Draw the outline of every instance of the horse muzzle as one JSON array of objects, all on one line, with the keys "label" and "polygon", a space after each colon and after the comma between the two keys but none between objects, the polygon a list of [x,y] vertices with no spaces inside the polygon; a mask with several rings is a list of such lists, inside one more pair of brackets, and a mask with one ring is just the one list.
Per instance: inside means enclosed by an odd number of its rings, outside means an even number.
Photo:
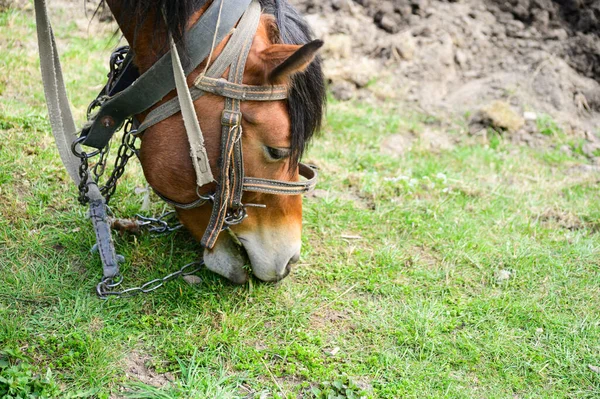
[{"label": "horse muzzle", "polygon": [[293,264],[297,263],[300,257],[301,242],[300,237],[293,239],[283,232],[279,231],[264,231],[260,233],[252,232],[241,233],[237,235],[233,234],[221,234],[213,249],[204,249],[204,261],[208,269],[225,277],[236,284],[245,284],[250,277],[246,266],[250,265],[253,274],[259,279],[266,282],[276,282],[282,280],[290,274]]}]

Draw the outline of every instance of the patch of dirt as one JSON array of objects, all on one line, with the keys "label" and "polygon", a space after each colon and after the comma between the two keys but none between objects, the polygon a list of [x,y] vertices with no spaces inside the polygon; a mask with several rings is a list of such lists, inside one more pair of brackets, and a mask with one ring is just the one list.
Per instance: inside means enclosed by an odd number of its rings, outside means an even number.
[{"label": "patch of dirt", "polygon": [[548,209],[541,214],[537,219],[543,223],[546,223],[570,230],[579,230],[585,227],[585,225],[581,219],[575,215],[569,212],[555,209]]},{"label": "patch of dirt", "polygon": [[140,381],[142,383],[156,387],[161,387],[175,379],[170,373],[162,374],[158,373],[150,367],[151,358],[149,355],[138,352],[131,352],[125,359],[125,365],[126,375],[128,379]]},{"label": "patch of dirt", "polygon": [[340,99],[392,100],[434,114],[462,115],[492,108],[499,101],[508,105],[515,114],[509,127],[526,135],[534,134],[536,129],[519,129],[525,111],[548,114],[560,123],[568,133],[585,132],[599,134],[600,118],[600,0],[319,0],[291,0],[307,17],[317,35],[325,40],[324,63],[333,94]]},{"label": "patch of dirt", "polygon": [[355,329],[356,327],[351,321],[351,317],[345,312],[339,311],[325,307],[316,310],[310,317],[310,321],[311,328],[321,330],[325,329],[327,330],[332,329],[336,331],[346,331]]},{"label": "patch of dirt", "polygon": [[415,131],[405,134],[393,134],[386,137],[381,143],[381,152],[393,156],[400,156],[410,151],[414,148],[418,148],[430,152],[436,153],[453,149],[456,144],[456,140],[443,130],[436,128],[427,127],[421,131]]},{"label": "patch of dirt", "polygon": [[27,3],[26,0],[0,0],[0,12],[3,12],[9,9],[21,9],[25,7]]},{"label": "patch of dirt", "polygon": [[576,215],[568,211],[559,210],[559,209],[552,208],[544,211],[536,219],[550,227],[554,226],[573,231],[585,229],[589,229],[593,232],[597,232],[600,228],[600,225],[597,220],[591,220],[593,221],[583,219]]}]

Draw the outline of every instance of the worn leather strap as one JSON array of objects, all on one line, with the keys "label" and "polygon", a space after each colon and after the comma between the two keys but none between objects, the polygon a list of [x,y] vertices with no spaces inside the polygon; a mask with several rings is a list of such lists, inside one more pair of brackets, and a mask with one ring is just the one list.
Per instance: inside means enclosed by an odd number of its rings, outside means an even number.
[{"label": "worn leather strap", "polygon": [[[213,249],[219,234],[222,230],[229,210],[240,210],[242,206],[241,202],[244,174],[242,152],[242,123],[241,103],[239,99],[225,97],[225,105],[222,115],[221,123],[222,127],[220,165],[220,179],[218,180],[212,212],[207,228],[201,240],[201,244],[206,248]],[[242,83],[247,58],[259,23],[259,18],[249,22],[248,30],[250,34],[243,37],[242,51],[230,66],[229,75],[229,80],[235,84]],[[251,4],[258,6],[256,1]]]},{"label": "worn leather strap", "polygon": [[[307,180],[295,182],[287,182],[276,180],[266,179],[251,177],[244,177],[243,182],[243,191],[254,192],[277,195],[299,195],[306,194],[314,190],[318,179],[318,173],[314,166],[301,163],[299,165],[299,175]],[[189,203],[181,203],[170,199],[155,190],[154,191],[158,197],[169,204],[177,208],[184,209],[193,209],[205,205],[209,200],[202,198]]]},{"label": "worn leather strap", "polygon": [[[75,137],[76,130],[67,96],[56,44],[49,19],[45,0],[35,0],[36,20],[41,70],[45,96],[52,129],[58,151],[61,157],[63,164],[74,182],[78,185],[80,181],[78,171],[80,160],[71,152],[71,145]],[[88,196],[90,200],[89,216],[92,222],[96,236],[97,246],[103,266],[103,275],[109,279],[119,274],[118,258],[114,248],[107,219],[105,201],[96,184],[91,179],[88,183]]]},{"label": "worn leather strap", "polygon": [[180,101],[181,110],[184,122],[185,129],[190,147],[190,155],[196,176],[196,185],[199,187],[210,183],[214,180],[210,166],[202,132],[188,87],[185,73],[182,67],[181,62],[176,45],[171,38],[171,52],[173,64],[173,74],[175,78],[177,94]]},{"label": "worn leather strap", "polygon": [[[84,127],[82,134],[87,137],[83,144],[99,149],[104,148],[114,133],[129,116],[143,112],[155,104],[176,87],[172,71],[171,55],[167,53],[129,87],[108,100],[103,104],[92,122]],[[222,1],[224,3],[222,7],[228,11],[222,14],[220,23],[216,35],[216,42],[219,43],[227,36],[238,21],[252,0],[215,0],[198,21],[187,34],[186,46],[189,59],[183,66],[186,75],[192,71],[209,55],[215,33],[215,27]]]},{"label": "worn leather strap", "polygon": [[262,86],[257,86],[234,83],[222,78],[215,79],[204,75],[200,75],[193,84],[200,90],[224,97],[244,101],[275,101],[287,99],[288,95],[289,87],[284,85]]},{"label": "worn leather strap", "polygon": [[305,194],[313,190],[316,186],[318,175],[315,168],[305,164],[299,163],[299,174],[307,180],[296,182],[290,182],[249,177],[245,177],[244,180],[243,191],[256,192],[269,194],[286,195],[298,195]]}]

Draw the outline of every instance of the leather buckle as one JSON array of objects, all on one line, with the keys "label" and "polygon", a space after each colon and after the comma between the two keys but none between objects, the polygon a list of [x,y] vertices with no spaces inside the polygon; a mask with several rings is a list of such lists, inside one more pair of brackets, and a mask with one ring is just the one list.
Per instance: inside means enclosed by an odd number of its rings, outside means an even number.
[{"label": "leather buckle", "polygon": [[232,127],[239,126],[241,125],[242,113],[238,111],[229,110],[225,109],[222,113],[222,117],[221,122],[223,126],[228,126]]}]

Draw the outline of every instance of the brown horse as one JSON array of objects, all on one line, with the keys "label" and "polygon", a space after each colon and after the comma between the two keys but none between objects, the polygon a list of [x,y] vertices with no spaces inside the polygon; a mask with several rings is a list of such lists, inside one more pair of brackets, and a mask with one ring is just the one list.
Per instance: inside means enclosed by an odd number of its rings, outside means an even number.
[{"label": "brown horse", "polygon": [[[244,70],[243,83],[250,85],[288,85],[288,100],[262,102],[244,101],[241,109],[243,116],[242,127],[243,163],[247,176],[286,181],[299,181],[298,162],[307,143],[320,126],[325,101],[323,75],[316,53],[323,42],[311,40],[309,27],[285,0],[261,0],[262,14]],[[213,249],[203,249],[206,267],[236,283],[245,283],[249,277],[245,267],[249,263],[255,276],[264,281],[279,281],[290,273],[292,263],[298,262],[301,247],[302,201],[300,195],[290,196],[245,192],[242,202],[267,206],[248,208],[248,217],[240,224],[231,227],[220,235]],[[177,41],[184,38],[187,30],[200,18],[212,1],[184,0],[105,0],[133,51],[135,64],[143,74],[169,49],[169,36]],[[187,138],[181,114],[177,114],[145,130],[142,136],[140,158],[146,179],[157,192],[176,202],[187,203],[215,190],[214,183],[201,187],[198,192]],[[218,177],[221,140],[221,114],[224,108],[224,98],[208,94],[197,99],[194,104],[204,136],[211,169]],[[211,208],[209,204],[193,209],[177,209],[179,219],[198,240],[203,236],[211,214]],[[189,87],[206,67],[206,59],[188,77]],[[229,36],[215,47],[213,60],[220,54],[228,40]],[[142,123],[147,112],[135,117]],[[174,90],[161,103],[175,97]]]}]

